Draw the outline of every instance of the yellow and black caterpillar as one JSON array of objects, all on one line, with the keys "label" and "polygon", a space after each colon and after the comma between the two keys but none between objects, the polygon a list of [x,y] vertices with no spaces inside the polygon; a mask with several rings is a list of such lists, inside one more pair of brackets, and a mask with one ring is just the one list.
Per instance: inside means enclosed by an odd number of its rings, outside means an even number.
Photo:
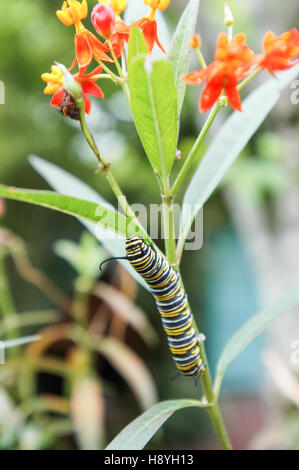
[{"label": "yellow and black caterpillar", "polygon": [[155,299],[159,311],[161,315],[163,328],[167,336],[169,347],[176,366],[180,373],[185,376],[198,377],[205,371],[205,366],[202,361],[200,356],[199,341],[198,335],[192,326],[193,317],[188,305],[187,296],[182,286],[179,276],[164,257],[152,247],[139,237],[135,236],[126,240],[126,258],[132,266],[142,277],[149,287]]}]

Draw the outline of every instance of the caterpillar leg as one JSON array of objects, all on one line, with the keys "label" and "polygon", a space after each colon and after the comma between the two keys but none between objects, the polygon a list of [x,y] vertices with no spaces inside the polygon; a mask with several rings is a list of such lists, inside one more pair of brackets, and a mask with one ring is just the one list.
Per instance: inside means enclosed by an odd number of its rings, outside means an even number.
[{"label": "caterpillar leg", "polygon": [[183,376],[182,372],[179,371],[169,380],[173,381],[182,376]]}]

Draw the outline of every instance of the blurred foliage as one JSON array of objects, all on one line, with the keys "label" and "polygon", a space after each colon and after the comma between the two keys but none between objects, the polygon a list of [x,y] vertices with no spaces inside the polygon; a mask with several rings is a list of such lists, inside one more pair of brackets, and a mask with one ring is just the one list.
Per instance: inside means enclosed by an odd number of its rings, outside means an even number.
[{"label": "blurred foliage", "polygon": [[[0,229],[0,307],[3,319],[0,323],[0,338],[18,338],[26,331],[37,331],[40,339],[22,350],[16,348],[10,349],[6,364],[0,368],[0,448],[37,449],[56,447],[57,441],[64,436],[66,449],[73,447],[72,438],[80,449],[96,449],[103,448],[110,433],[115,433],[113,422],[115,413],[119,414],[118,418],[122,422],[122,381],[126,382],[134,395],[139,409],[145,410],[156,402],[156,390],[152,378],[143,361],[131,347],[127,335],[129,330],[134,344],[140,336],[142,347],[151,347],[156,338],[142,310],[134,307],[135,283],[122,267],[118,269],[118,277],[114,274],[109,287],[102,281],[98,283],[99,273],[96,263],[103,261],[106,255],[89,233],[83,233],[78,244],[64,240],[57,242],[56,249],[71,265],[76,272],[71,297],[60,291],[46,275],[32,266],[22,240],[11,232]],[[6,271],[6,258],[12,256],[20,275],[40,289],[56,307],[57,311],[16,312]],[[114,413],[106,412],[109,401],[113,402]],[[116,305],[111,298],[117,298]],[[39,327],[46,323],[46,328]]]},{"label": "blurred foliage", "polygon": [[[72,28],[62,27],[55,15],[55,10],[61,7],[61,0],[15,0],[1,3],[0,28],[0,80],[4,81],[6,105],[0,105],[0,182],[27,187],[43,188],[47,186],[28,164],[27,157],[31,152],[58,164],[89,183],[108,200],[114,202],[105,180],[95,173],[97,164],[75,125],[49,106],[49,98],[42,94],[43,86],[39,76],[49,69],[54,60],[70,65],[74,57]],[[11,257],[4,259],[16,311],[23,312],[23,327],[16,317],[11,317],[10,331],[17,327],[35,332],[32,322],[46,321],[60,325],[61,311],[71,321],[61,304],[57,310],[53,297],[45,296],[40,283],[46,281],[48,287],[54,278],[56,286],[68,300],[90,291],[99,274],[97,266],[105,254],[86,233],[80,238],[82,227],[77,221],[49,211],[9,201],[3,207],[0,200],[0,213],[3,225],[19,235],[17,246],[18,270],[13,266]],[[71,436],[75,428],[69,417],[72,412],[76,428],[81,419],[78,388],[91,400],[102,393],[105,397],[106,414],[110,421],[106,433],[96,430],[99,442],[112,436],[138,413],[136,402],[116,372],[103,360],[98,369],[98,358],[91,369],[103,372],[103,380],[93,374],[84,375],[62,386],[59,379],[39,373],[37,383],[37,395],[29,396],[28,391],[38,376],[35,372],[25,370],[18,380],[25,380],[23,384],[16,385],[16,374],[7,370],[1,378],[3,386],[0,390],[0,426],[8,425],[0,440],[0,448],[16,447],[25,448],[74,447]],[[137,201],[146,204],[158,201],[158,189],[133,125],[126,103],[114,85],[104,81],[102,86],[106,97],[100,104],[93,102],[93,111],[88,120],[105,158],[114,163],[112,170],[131,203]],[[233,185],[238,192],[257,204],[280,195],[285,189],[289,175],[285,174],[281,158],[285,150],[284,143],[279,135],[282,106],[272,113],[269,120],[229,172],[225,184]],[[159,347],[146,347],[141,337],[128,326],[125,319],[112,320],[112,332],[119,332],[121,345],[128,344],[149,366],[158,385],[159,399],[188,396],[198,398],[198,392],[188,381],[178,380],[172,382],[170,395],[169,353],[151,296],[144,292],[138,292],[137,300],[160,335]],[[259,49],[263,31],[272,27],[277,34],[294,25],[295,12],[282,17],[281,0],[260,3],[231,0],[230,4],[236,19],[236,31],[246,31],[252,47]],[[196,446],[198,442],[198,411],[187,410],[186,415],[178,414],[176,421],[170,421],[155,442],[155,446]],[[208,267],[203,254],[191,252],[184,256],[183,271],[192,304],[197,311],[204,312],[205,276]],[[202,3],[198,30],[201,35],[206,57],[212,59],[217,34],[224,29],[222,21],[223,0]],[[191,147],[204,118],[197,112],[198,87],[189,88],[183,111],[180,149],[183,157]],[[216,193],[211,199],[205,210],[205,238],[207,246],[214,232],[231,223],[220,194]],[[80,368],[84,359],[61,340],[54,350],[60,363],[64,357],[67,368]],[[103,281],[119,282],[118,290],[125,294],[122,274],[113,266],[108,267]],[[186,1],[173,0],[167,13],[170,22],[175,23]],[[286,127],[289,119],[298,120],[298,114],[292,109],[284,117]],[[204,331],[209,311],[201,314],[199,323]],[[21,276],[25,272],[33,274],[29,285]],[[77,436],[77,445],[85,446],[85,436]],[[24,356],[28,360],[33,349],[27,346]],[[0,323],[0,333],[7,332],[7,324]],[[101,404],[98,400],[97,416],[102,416]],[[221,117],[209,137],[216,133]],[[23,356],[18,366],[20,371],[24,363]],[[180,168],[181,162],[176,161],[174,169]],[[104,317],[111,307],[105,305]],[[59,400],[53,398],[53,393],[59,393]],[[194,57],[192,69],[196,68],[197,64]],[[92,305],[96,297],[89,296]],[[55,256],[52,246],[57,254],[64,259]]]}]

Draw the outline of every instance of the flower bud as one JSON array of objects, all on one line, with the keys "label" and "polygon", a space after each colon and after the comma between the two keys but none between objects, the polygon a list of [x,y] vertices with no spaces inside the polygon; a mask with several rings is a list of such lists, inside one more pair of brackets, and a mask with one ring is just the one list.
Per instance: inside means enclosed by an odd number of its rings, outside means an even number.
[{"label": "flower bud", "polygon": [[82,98],[82,89],[80,84],[66,68],[63,64],[60,64],[56,62],[55,63],[59,70],[63,73],[64,79],[64,87],[67,92],[76,100],[78,100]]},{"label": "flower bud", "polygon": [[189,43],[190,47],[194,49],[198,49],[201,45],[201,43],[200,36],[197,34],[193,34],[193,35]]},{"label": "flower bud", "polygon": [[127,0],[98,0],[98,3],[105,3],[109,5],[117,16],[120,16],[122,12],[126,9],[126,6]]},{"label": "flower bud", "polygon": [[112,34],[115,21],[115,14],[112,8],[108,5],[104,3],[94,5],[91,15],[92,24],[99,35],[108,40],[110,39]]},{"label": "flower bud", "polygon": [[234,18],[231,10],[227,2],[225,2],[224,5],[224,24],[227,26],[232,26],[234,23]]}]

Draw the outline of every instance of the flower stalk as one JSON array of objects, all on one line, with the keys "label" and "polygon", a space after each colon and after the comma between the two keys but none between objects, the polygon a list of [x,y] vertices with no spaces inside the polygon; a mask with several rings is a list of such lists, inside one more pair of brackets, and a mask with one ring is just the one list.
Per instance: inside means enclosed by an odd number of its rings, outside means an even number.
[{"label": "flower stalk", "polygon": [[80,122],[82,131],[89,145],[99,162],[99,171],[102,172],[103,171],[108,182],[115,196],[122,208],[126,216],[127,217],[134,222],[137,227],[143,232],[143,229],[140,223],[135,214],[132,210],[125,196],[117,182],[113,174],[110,169],[110,163],[105,161],[101,155],[98,148],[96,143],[88,127],[86,122],[83,101],[82,99],[77,101],[77,104],[80,110]]}]

